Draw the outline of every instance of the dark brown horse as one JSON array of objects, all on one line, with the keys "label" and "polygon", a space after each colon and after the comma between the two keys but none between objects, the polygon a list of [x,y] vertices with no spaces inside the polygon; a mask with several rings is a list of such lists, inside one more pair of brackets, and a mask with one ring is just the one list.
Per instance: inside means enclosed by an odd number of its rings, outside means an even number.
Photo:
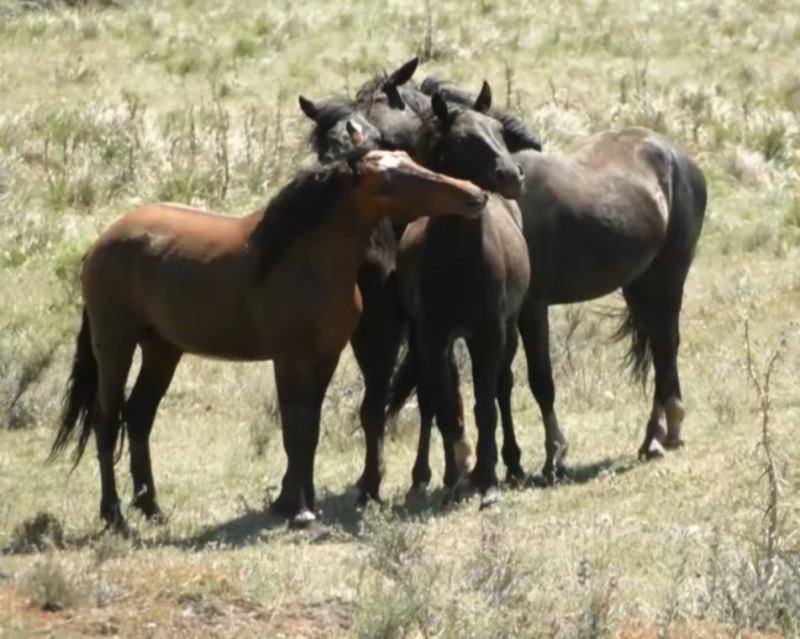
[{"label": "dark brown horse", "polygon": [[[503,142],[503,128],[499,121],[484,114],[491,105],[491,90],[486,82],[472,109],[450,105],[437,93],[433,95],[431,111],[423,114],[416,155],[421,164],[454,176],[492,175],[494,192],[478,219],[424,218],[409,225],[401,241],[397,268],[405,307],[413,322],[409,351],[404,364],[415,366],[420,379],[419,392],[423,429],[430,430],[433,411],[445,444],[445,487],[454,488],[463,469],[465,442],[459,404],[458,379],[452,364],[452,345],[457,338],[464,338],[470,354],[475,400],[474,412],[478,430],[477,459],[470,481],[482,493],[482,508],[497,501],[496,400],[500,397],[505,429],[512,433],[510,393],[500,392],[510,381],[508,376],[517,348],[517,319],[530,279],[530,264],[522,231],[520,210],[513,198],[520,196],[523,175]],[[461,143],[469,130],[483,132],[466,146]]]},{"label": "dark brown horse", "polygon": [[[520,150],[511,156],[523,167],[525,187],[519,201],[532,272],[531,285],[519,318],[519,328],[527,358],[529,383],[541,411],[545,427],[546,457],[542,473],[549,482],[564,474],[563,458],[568,447],[554,412],[555,392],[550,361],[548,306],[592,300],[622,288],[628,311],[616,337],[631,336],[629,360],[637,377],[644,383],[652,361],[655,369],[655,386],[652,409],[639,454],[643,459],[661,455],[663,448],[672,449],[683,445],[680,434],[684,413],[678,371],[679,319],[685,283],[703,225],[707,197],[705,176],[694,161],[667,139],[647,129],[634,127],[589,136],[567,157],[552,157],[533,150]],[[413,388],[413,369],[401,369],[396,376],[407,383],[393,395],[390,410],[397,411]],[[445,94],[448,99],[469,104],[470,95],[456,89],[443,90],[443,81],[429,78],[423,84],[423,90]],[[518,471],[519,450],[515,441],[505,441],[503,451],[510,478]],[[427,468],[428,445],[421,441],[415,468]],[[423,428],[421,437],[430,436]]]},{"label": "dark brown horse", "polygon": [[[390,382],[406,327],[395,283],[395,262],[398,241],[405,228],[405,223],[394,221],[381,224],[374,234],[358,275],[358,284],[362,294],[364,309],[358,326],[351,339],[351,345],[364,378],[365,390],[360,412],[361,423],[365,434],[366,452],[364,471],[357,483],[360,503],[371,497],[379,500],[379,488],[383,471],[382,456],[386,405]],[[356,98],[336,97],[313,101],[303,96],[299,96],[299,104],[304,114],[315,123],[308,140],[321,161],[326,161],[352,148],[345,123],[359,127],[366,139],[384,148],[414,151],[422,113],[431,111],[431,98],[418,90],[410,79],[418,64],[418,58],[413,58],[391,73],[382,73],[366,81],[357,91]],[[537,140],[515,117],[488,106],[487,113],[503,124],[503,139],[509,149],[542,148]],[[486,187],[489,176],[481,176],[478,183]],[[460,148],[467,150],[468,140]]]},{"label": "dark brown horse", "polygon": [[[234,361],[273,360],[287,463],[280,496],[271,506],[301,526],[314,520],[314,463],[323,398],[341,354],[357,323],[362,304],[355,280],[366,245],[378,221],[389,214],[410,221],[422,215],[455,214],[477,217],[488,197],[473,184],[441,176],[414,164],[405,153],[357,150],[342,160],[301,172],[262,210],[238,219],[173,204],[154,204],[130,211],[111,224],[89,249],[82,263],[83,318],[60,427],[50,455],[57,456],[75,435],[77,421],[81,421],[74,461],[79,461],[92,431],[95,435],[101,478],[100,516],[110,524],[123,525],[115,479],[113,454],[122,423],[128,432],[135,505],[149,518],[160,515],[151,468],[148,439],[159,403],[166,392],[183,353]],[[142,365],[130,397],[125,401],[124,388],[137,344],[142,350]],[[349,127],[357,143],[361,134]]]}]

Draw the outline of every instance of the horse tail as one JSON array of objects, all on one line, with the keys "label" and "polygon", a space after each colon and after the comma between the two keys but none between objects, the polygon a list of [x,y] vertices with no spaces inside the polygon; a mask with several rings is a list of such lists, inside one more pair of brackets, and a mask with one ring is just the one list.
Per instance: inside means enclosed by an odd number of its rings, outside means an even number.
[{"label": "horse tail", "polygon": [[98,366],[92,349],[90,321],[85,306],[82,313],[82,322],[76,341],[76,348],[71,373],[67,383],[58,433],[52,447],[48,460],[52,461],[60,455],[73,437],[76,426],[80,420],[80,426],[76,448],[73,454],[73,469],[77,466],[84,452],[92,430],[94,408],[98,386]]},{"label": "horse tail", "polygon": [[630,346],[624,358],[624,365],[630,368],[632,376],[635,381],[645,386],[647,381],[649,370],[653,360],[651,342],[646,330],[642,315],[642,309],[629,304],[622,313],[622,321],[612,336],[612,341],[620,341],[624,339],[630,339]]},{"label": "horse tail", "polygon": [[387,402],[387,419],[394,419],[417,387],[419,380],[418,358],[416,354],[415,331],[413,321],[409,326],[407,334],[407,349],[391,381]]}]

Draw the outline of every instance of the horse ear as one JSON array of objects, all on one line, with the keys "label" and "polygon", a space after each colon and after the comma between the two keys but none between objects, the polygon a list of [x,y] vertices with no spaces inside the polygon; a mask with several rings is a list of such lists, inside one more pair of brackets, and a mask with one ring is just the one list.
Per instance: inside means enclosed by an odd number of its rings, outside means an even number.
[{"label": "horse ear", "polygon": [[346,123],[346,129],[353,145],[356,147],[360,146],[364,140],[363,130],[360,124],[359,124],[352,119],[348,119]]},{"label": "horse ear", "polygon": [[314,102],[308,99],[301,95],[298,96],[298,101],[301,109],[306,116],[313,121],[316,121],[318,117],[318,110]]},{"label": "horse ear", "polygon": [[433,111],[437,118],[443,123],[447,123],[449,116],[449,110],[446,102],[438,90],[432,95],[431,103]]},{"label": "horse ear", "polygon": [[389,76],[386,82],[387,86],[397,87],[405,84],[410,80],[417,68],[419,61],[419,57],[414,57],[402,65]]},{"label": "horse ear", "polygon": [[492,94],[490,86],[487,81],[484,80],[481,91],[474,104],[473,109],[481,113],[485,113],[490,109],[492,101]]}]

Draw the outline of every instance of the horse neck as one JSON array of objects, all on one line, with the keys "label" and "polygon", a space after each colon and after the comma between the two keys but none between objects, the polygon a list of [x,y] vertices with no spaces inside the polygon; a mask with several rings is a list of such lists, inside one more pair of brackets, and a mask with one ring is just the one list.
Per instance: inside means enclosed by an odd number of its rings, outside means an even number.
[{"label": "horse neck", "polygon": [[323,222],[309,232],[308,245],[315,261],[329,278],[334,277],[346,287],[352,287],[355,283],[358,271],[371,236],[379,221],[365,215],[353,198],[345,196],[341,198],[334,211],[330,211]]}]

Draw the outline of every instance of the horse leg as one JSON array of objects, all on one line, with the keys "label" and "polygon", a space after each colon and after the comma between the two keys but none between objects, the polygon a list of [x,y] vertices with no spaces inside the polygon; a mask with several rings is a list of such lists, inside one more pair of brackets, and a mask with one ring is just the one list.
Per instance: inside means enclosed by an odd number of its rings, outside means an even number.
[{"label": "horse leg", "polygon": [[94,351],[98,366],[98,393],[93,422],[101,482],[101,492],[100,515],[107,525],[118,531],[124,530],[125,522],[121,512],[120,501],[116,487],[114,464],[114,454],[120,430],[120,415],[124,402],[125,386],[136,346],[136,340],[122,332],[109,335],[101,335],[99,330],[100,322],[94,321],[92,326],[97,327],[92,337]]},{"label": "horse leg", "polygon": [[[432,476],[429,461],[430,443],[433,421],[436,411],[436,405],[435,398],[429,397],[429,393],[421,383],[417,391],[420,416],[420,430],[417,455],[412,472],[412,487],[408,494],[424,492]],[[471,452],[464,428],[464,422],[463,401],[460,393],[459,374],[451,344],[448,354],[448,362],[450,369],[450,382],[449,386],[456,399],[456,412],[457,420],[451,427],[456,428],[453,432],[456,449],[456,457],[445,456],[445,475],[459,477],[468,462],[468,458]],[[446,465],[456,462],[451,468]]]},{"label": "horse leg", "polygon": [[287,469],[282,481],[281,493],[271,506],[272,510],[292,518],[289,526],[299,528],[312,524],[315,520],[314,460],[319,437],[321,410],[325,393],[338,363],[340,354],[312,357],[297,356],[275,359],[274,366],[284,446],[288,461]]},{"label": "horse leg", "polygon": [[[624,289],[623,294],[629,310],[635,321],[636,342],[649,346],[655,371],[655,386],[651,413],[646,429],[645,438],[639,450],[639,457],[647,459],[663,456],[663,448],[673,449],[684,445],[679,435],[684,415],[677,363],[677,355],[680,341],[679,326],[679,317],[682,301],[682,286],[661,283],[656,264]],[[637,358],[646,366],[646,352],[643,346]]]},{"label": "horse leg", "polygon": [[434,408],[437,425],[442,435],[445,461],[444,484],[446,488],[453,490],[468,473],[467,467],[471,451],[464,435],[463,424],[460,428],[457,398],[457,372],[446,337],[437,338],[420,332],[419,341],[420,383]]},{"label": "horse leg", "polygon": [[366,305],[358,326],[351,339],[351,346],[364,379],[365,390],[360,410],[360,422],[364,432],[366,449],[364,468],[361,476],[356,483],[358,490],[358,504],[365,504],[370,498],[380,502],[379,492],[384,470],[383,453],[385,430],[385,408],[393,372],[402,339],[402,326],[390,304],[383,304],[381,309],[374,309],[374,302],[371,308]]},{"label": "horse leg", "polygon": [[516,322],[512,321],[507,325],[505,350],[499,373],[497,395],[500,413],[503,435],[502,458],[507,470],[506,482],[513,485],[524,480],[525,474],[521,466],[521,451],[516,439],[513,420],[511,400],[514,382],[513,361],[518,347],[519,337],[517,330]]},{"label": "horse leg", "polygon": [[546,301],[529,296],[523,304],[518,323],[520,334],[527,359],[529,385],[540,409],[544,425],[546,459],[541,472],[546,482],[552,484],[556,478],[562,478],[567,474],[563,460],[566,456],[568,448],[567,441],[560,429],[554,408],[555,392],[550,356],[548,307]]},{"label": "horse leg", "polygon": [[467,343],[472,364],[475,399],[474,413],[478,431],[477,456],[475,467],[471,474],[471,483],[477,487],[481,493],[481,508],[486,508],[496,503],[498,499],[496,470],[497,458],[496,436],[497,418],[496,400],[501,368],[505,354],[506,329],[504,323],[496,327],[491,327],[468,339]]},{"label": "horse leg", "polygon": [[416,459],[412,471],[412,485],[408,492],[407,497],[411,497],[416,494],[424,494],[431,479],[432,473],[429,461],[430,451],[430,441],[435,413],[435,402],[431,397],[425,384],[420,381],[417,390],[418,409],[420,414],[420,429]]},{"label": "horse leg", "polygon": [[164,519],[156,499],[156,492],[153,479],[149,446],[149,437],[159,405],[169,386],[182,354],[175,346],[154,334],[141,342],[142,356],[141,368],[130,396],[123,409],[123,418],[129,438],[130,462],[134,493],[133,506],[139,509],[148,520],[159,522]]}]

